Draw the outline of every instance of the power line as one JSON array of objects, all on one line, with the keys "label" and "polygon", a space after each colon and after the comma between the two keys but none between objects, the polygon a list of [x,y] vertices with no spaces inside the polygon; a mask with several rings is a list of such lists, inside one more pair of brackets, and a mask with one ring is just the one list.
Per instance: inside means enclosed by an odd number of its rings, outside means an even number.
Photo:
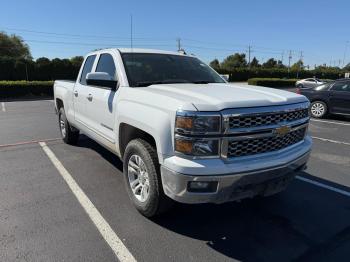
[{"label": "power line", "polygon": [[[29,30],[27,29],[9,28],[5,27],[2,29],[13,31],[24,32],[40,34],[57,36],[76,37],[96,38],[118,39],[121,40],[128,40],[131,38],[127,37],[122,37],[114,36],[108,35],[110,36],[102,35],[94,35],[76,34],[60,33],[44,31]],[[146,40],[156,40],[158,38],[146,37],[139,37],[133,39]],[[169,40],[172,40],[170,38],[168,39],[163,38],[157,40],[171,41]]]}]

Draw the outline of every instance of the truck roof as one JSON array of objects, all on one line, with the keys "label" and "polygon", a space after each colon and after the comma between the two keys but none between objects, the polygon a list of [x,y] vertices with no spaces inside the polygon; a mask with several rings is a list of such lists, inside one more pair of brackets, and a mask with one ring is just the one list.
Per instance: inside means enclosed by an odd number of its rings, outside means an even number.
[{"label": "truck roof", "polygon": [[[109,48],[107,49],[101,49],[91,53],[107,51],[107,50],[111,50],[118,51],[121,53],[150,53],[161,54],[180,55],[185,55],[179,52],[162,50],[152,49],[133,48]],[[187,56],[186,54],[185,56]]]}]

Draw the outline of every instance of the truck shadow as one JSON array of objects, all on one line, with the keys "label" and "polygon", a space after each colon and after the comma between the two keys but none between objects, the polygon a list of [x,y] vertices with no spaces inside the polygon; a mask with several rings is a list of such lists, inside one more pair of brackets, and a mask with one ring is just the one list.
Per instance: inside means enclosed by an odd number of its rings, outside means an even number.
[{"label": "truck shadow", "polygon": [[[341,194],[295,179],[286,191],[270,197],[249,199],[238,203],[230,203],[219,205],[208,204],[194,205],[176,204],[174,209],[170,212],[152,220],[155,227],[161,227],[184,237],[198,240],[205,243],[210,248],[229,258],[244,261],[348,261],[350,254],[350,203],[349,198]],[[95,150],[122,173],[122,163],[116,156],[89,139],[82,139],[78,146],[85,147]],[[350,188],[334,184],[324,180],[317,178],[318,182],[337,187],[350,192]],[[312,178],[312,174],[301,172],[300,176]],[[208,257],[209,261],[214,260]]]}]

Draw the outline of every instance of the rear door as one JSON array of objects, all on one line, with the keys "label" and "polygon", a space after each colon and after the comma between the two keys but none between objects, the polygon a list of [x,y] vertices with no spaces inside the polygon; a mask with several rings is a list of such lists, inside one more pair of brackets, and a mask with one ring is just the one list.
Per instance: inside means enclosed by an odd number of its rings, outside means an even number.
[{"label": "rear door", "polygon": [[339,81],[334,84],[331,88],[330,93],[330,109],[331,113],[350,114],[350,81]]},{"label": "rear door", "polygon": [[[115,143],[115,132],[114,128],[116,107],[116,102],[118,94],[118,89],[115,91],[111,90],[111,88],[96,86],[90,86],[91,100],[87,100],[87,113],[90,117],[91,129],[101,137],[111,143]],[[116,80],[118,80],[116,69],[116,62],[113,57],[112,53],[104,52],[99,55],[97,59],[97,63],[96,67],[95,72],[106,72]]]},{"label": "rear door", "polygon": [[88,96],[90,92],[90,88],[86,83],[86,75],[92,71],[96,57],[96,55],[91,55],[86,58],[84,62],[83,68],[80,75],[79,79],[77,79],[73,92],[74,115],[76,121],[82,124],[87,125],[89,121],[89,117],[86,110],[86,105],[88,101]]}]

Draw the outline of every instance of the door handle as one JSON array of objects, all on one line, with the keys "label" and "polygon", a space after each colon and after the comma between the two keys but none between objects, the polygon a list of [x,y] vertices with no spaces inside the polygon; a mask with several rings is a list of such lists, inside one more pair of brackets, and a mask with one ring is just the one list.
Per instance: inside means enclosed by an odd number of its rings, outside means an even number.
[{"label": "door handle", "polygon": [[75,98],[76,97],[78,97],[78,91],[74,91]]},{"label": "door handle", "polygon": [[92,101],[93,97],[90,93],[87,97],[88,100],[91,101]]}]

